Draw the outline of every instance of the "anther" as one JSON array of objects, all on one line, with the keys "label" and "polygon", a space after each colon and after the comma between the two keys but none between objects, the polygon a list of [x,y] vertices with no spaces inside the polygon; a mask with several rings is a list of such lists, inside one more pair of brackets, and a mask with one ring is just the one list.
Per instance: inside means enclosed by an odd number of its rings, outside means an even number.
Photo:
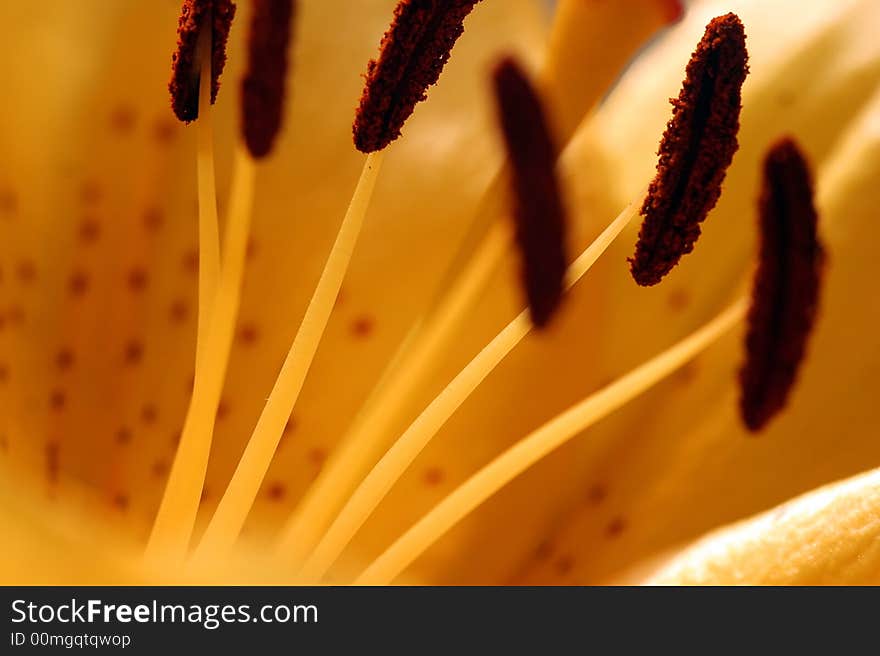
[{"label": "anther", "polygon": [[493,79],[500,123],[510,164],[517,239],[523,259],[523,279],[533,324],[538,327],[546,326],[562,297],[567,260],[565,247],[566,227],[565,214],[555,167],[556,150],[539,96],[515,60],[509,58],[502,61],[495,69]]},{"label": "anther", "polygon": [[760,199],[760,219],[761,241],[758,269],[754,280],[745,346],[746,359],[739,376],[741,391],[740,408],[743,421],[750,431],[759,431],[785,406],[805,353],[806,345],[816,317],[824,258],[824,252],[817,233],[818,218],[814,205],[811,178],[807,163],[795,142],[787,137],[774,145],[765,159],[763,187]]},{"label": "anther", "polygon": [[223,71],[226,59],[226,43],[237,6],[230,0],[184,0],[178,24],[178,37],[177,48],[172,58],[172,76],[169,86],[173,111],[179,120],[188,123],[198,118],[199,112],[199,80],[201,63],[199,59],[198,46],[201,29],[209,25],[212,31],[211,38],[212,49],[211,56],[211,104],[215,102],[219,88],[219,79]]},{"label": "anther", "polygon": [[731,13],[711,20],[687,67],[686,76],[678,99],[672,100],[673,114],[660,144],[657,172],[641,211],[644,219],[634,257],[630,258],[632,276],[639,285],[648,286],[659,283],[674,267],[683,255],[690,253],[701,232],[700,225],[717,202],[727,170],[738,147],[737,137],[741,104],[741,89],[748,72],[744,27],[738,17]]},{"label": "anther", "polygon": [[413,112],[416,104],[426,99],[426,90],[437,81],[459,36],[463,33],[463,21],[480,0],[401,0],[395,10],[393,23],[381,42],[379,58],[369,62],[366,77],[366,83],[353,127],[354,141],[357,149],[365,153],[381,150],[400,136],[401,127]]},{"label": "anther", "polygon": [[242,129],[245,142],[252,157],[261,158],[269,154],[282,123],[285,87],[288,65],[288,51],[295,12],[294,0],[254,0],[248,42],[248,67],[242,85]]}]

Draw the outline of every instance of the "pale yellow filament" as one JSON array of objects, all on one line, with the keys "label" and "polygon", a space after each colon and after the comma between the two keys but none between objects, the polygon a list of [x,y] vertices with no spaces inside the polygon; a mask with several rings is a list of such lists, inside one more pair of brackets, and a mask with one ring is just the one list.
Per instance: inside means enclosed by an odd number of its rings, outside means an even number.
[{"label": "pale yellow filament", "polygon": [[226,552],[233,545],[248,514],[271,462],[284,429],[294,407],[322,337],[346,273],[369,206],[384,154],[384,150],[369,155],[323,272],[283,366],[235,472],[206,530],[199,548],[200,552],[214,554]]},{"label": "pale yellow filament", "polygon": [[503,256],[510,241],[510,230],[506,222],[498,222],[491,229],[484,242],[450,289],[414,329],[401,348],[338,448],[321,472],[282,531],[277,550],[278,558],[288,566],[299,567],[318,541],[335,514],[377,457],[376,447],[401,419],[412,389],[425,376],[468,310]]},{"label": "pale yellow filament", "polygon": [[714,343],[742,320],[748,307],[747,298],[741,298],[707,324],[683,340],[567,410],[528,435],[473,475],[417,522],[370,565],[356,580],[357,585],[387,585],[420,555],[459,521],[507,484],[545,456],[659,382]]},{"label": "pale yellow filament", "polygon": [[[303,581],[319,581],[398,479],[449,418],[476,388],[530,331],[532,326],[527,309],[512,321],[459,373],[410,426],[373,468],[348,500],[316,547],[298,574]],[[642,200],[640,195],[637,200],[632,202],[568,268],[566,284],[568,289],[581,279],[624,228],[639,212]]]},{"label": "pale yellow filament", "polygon": [[237,318],[253,202],[256,165],[251,156],[241,147],[237,157],[225,236],[223,264],[202,359],[196,371],[194,391],[185,421],[180,443],[148,545],[147,555],[179,562],[183,559],[190,540],[204,483],[210,451],[216,414],[223,386]]},{"label": "pale yellow filament", "polygon": [[[443,294],[413,328],[337,447],[286,523],[278,543],[278,560],[287,567],[300,567],[346,499],[379,456],[396,431],[409,418],[416,391],[422,389],[421,383],[429,377],[490,276],[502,259],[510,239],[508,226],[499,220],[505,175],[495,177],[479,209],[469,245],[461,253],[474,256],[466,261],[460,258],[452,270],[462,272],[450,278]],[[603,65],[591,68],[588,74],[570,65],[571,61],[595,61],[591,47],[583,42],[583,31],[590,26],[597,13],[601,24],[607,24],[609,8],[585,7],[583,2],[566,0],[556,10],[547,56],[541,80],[555,102],[557,137],[561,143],[568,143],[581,119],[600,97],[618,71],[618,66],[628,59],[650,31],[657,29],[655,12],[648,11],[624,37],[598,46]],[[490,233],[484,233],[489,220],[493,223]]]}]

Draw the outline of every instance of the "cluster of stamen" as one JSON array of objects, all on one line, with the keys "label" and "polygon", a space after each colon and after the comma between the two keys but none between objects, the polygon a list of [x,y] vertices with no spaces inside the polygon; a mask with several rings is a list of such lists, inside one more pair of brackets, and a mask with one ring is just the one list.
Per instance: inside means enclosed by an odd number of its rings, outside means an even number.
[{"label": "cluster of stamen", "polygon": [[[545,326],[559,306],[565,290],[580,279],[635,216],[645,216],[630,269],[638,285],[655,285],[691,250],[700,234],[700,225],[719,198],[722,183],[737,147],[742,85],[748,72],[744,28],[734,13],[711,20],[687,68],[687,75],[660,147],[657,174],[643,203],[637,198],[569,267],[566,251],[566,213],[556,168],[558,154],[539,95],[514,59],[502,59],[492,76],[509,168],[517,241],[523,263],[523,286],[530,306],[493,339],[416,419],[370,471],[348,473],[363,478],[340,508],[329,502],[315,515],[325,515],[294,567],[309,582],[319,581],[393,484],[473,390],[533,328]],[[370,155],[303,322],[238,466],[195,553],[221,553],[235,542],[259,489],[308,372],[347,269],[373,191],[385,147],[400,136],[402,126],[440,74],[477,0],[400,0],[377,59],[369,63],[364,90],[353,127],[355,148]],[[760,265],[749,319],[748,358],[741,375],[743,416],[750,429],[760,428],[786,401],[815,312],[821,256],[808,171],[794,144],[779,143],[767,158],[761,208],[762,244]],[[742,299],[692,335],[547,423],[466,482],[367,570],[367,582],[393,576],[457,520],[536,461],[681,366],[743,319],[746,305]],[[202,450],[186,465],[203,477],[219,395],[235,319],[253,186],[253,162],[246,159],[230,210],[231,237],[219,297],[227,301],[215,307],[207,357],[197,368],[195,392],[181,447],[196,442]],[[242,87],[242,136],[251,158],[268,156],[282,122],[291,25],[295,12],[294,0],[255,0],[248,45],[249,65]],[[171,85],[173,110],[182,121],[198,117],[200,30],[211,24],[211,99],[215,99],[234,5],[227,0],[185,0]],[[195,511],[167,515],[162,531],[179,531],[178,544],[187,549]],[[299,537],[295,529],[280,540],[283,548]],[[189,484],[174,493],[192,497],[196,487]],[[165,498],[169,507],[198,501]],[[176,463],[171,479],[186,471]]]}]

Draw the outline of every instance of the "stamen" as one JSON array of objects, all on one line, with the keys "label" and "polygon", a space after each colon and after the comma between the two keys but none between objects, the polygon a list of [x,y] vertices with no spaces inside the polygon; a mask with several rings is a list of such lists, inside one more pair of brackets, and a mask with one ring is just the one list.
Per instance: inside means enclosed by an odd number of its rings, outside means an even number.
[{"label": "stamen", "polygon": [[219,82],[226,60],[226,43],[237,6],[230,0],[184,0],[178,24],[178,39],[177,48],[172,58],[172,76],[169,86],[173,111],[179,120],[188,123],[199,117],[199,73],[202,63],[198,50],[201,29],[209,20],[211,28],[211,67],[210,71],[211,85],[210,103],[215,103],[219,88]]},{"label": "stamen", "polygon": [[402,126],[412,113],[417,103],[426,99],[426,90],[437,81],[459,36],[463,33],[463,21],[480,0],[401,0],[395,10],[392,25],[381,42],[379,59],[369,61],[366,77],[366,83],[353,127],[355,145],[361,152],[370,153],[383,149],[399,137]]},{"label": "stamen", "polygon": [[402,422],[402,415],[411,400],[413,388],[423,381],[437,359],[497,267],[512,240],[507,224],[497,222],[473,258],[464,264],[460,275],[411,331],[399,349],[352,425],[288,521],[279,538],[276,551],[280,562],[293,568],[301,566],[349,495],[386,447],[394,426]]},{"label": "stamen", "polygon": [[620,408],[671,374],[728,333],[745,315],[747,306],[746,299],[740,299],[713,320],[677,344],[577,404],[526,436],[472,476],[425,515],[370,565],[356,580],[356,585],[387,585],[420,555],[465,516],[533,465],[567,442]]},{"label": "stamen", "polygon": [[[220,254],[215,165],[214,156],[214,136],[212,112],[208,102],[211,86],[211,75],[200,75],[200,98],[206,109],[197,125],[197,167],[199,251],[198,264],[198,307],[196,357],[196,369],[203,358],[216,287],[220,272]],[[205,30],[200,38],[199,46],[200,54],[205,67],[212,56],[212,31]]]},{"label": "stamen", "polygon": [[738,17],[731,12],[710,22],[687,67],[686,77],[678,99],[673,101],[673,114],[660,145],[657,172],[642,209],[644,219],[634,257],[630,260],[632,276],[639,285],[648,286],[656,284],[675,266],[683,255],[690,253],[701,232],[700,224],[717,202],[727,170],[738,147],[737,136],[741,106],[741,88],[748,72],[744,29]]},{"label": "stamen", "polygon": [[271,463],[287,422],[294,408],[322,338],[360,234],[384,156],[384,147],[399,136],[402,125],[417,103],[424,98],[427,87],[436,82],[456,40],[463,31],[463,20],[479,0],[402,0],[396,9],[394,22],[383,40],[379,62],[370,62],[367,83],[355,123],[355,144],[368,155],[360,179],[320,279],[277,379],[237,468],[205,533],[200,551],[218,553],[229,550],[237,538]]},{"label": "stamen", "polygon": [[328,321],[348,266],[354,245],[366,215],[384,155],[384,150],[368,155],[367,161],[334,245],[296,336],[236,470],[206,530],[199,548],[200,554],[222,554],[231,548],[241,529],[258,492],[299,395]]},{"label": "stamen", "polygon": [[178,448],[151,536],[147,555],[182,560],[190,540],[203,488],[213,436],[214,423],[222,392],[238,312],[246,255],[246,246],[252,212],[256,171],[255,161],[241,147],[238,153],[225,234],[225,247],[221,273],[203,357],[197,364],[194,389]]},{"label": "stamen", "polygon": [[[675,139],[688,143],[688,135],[682,128],[689,125],[696,147],[680,151],[690,154],[692,161],[675,169],[684,176],[677,183],[677,204],[700,196],[700,191],[690,189],[695,185],[704,185],[706,178],[700,174],[714,173],[718,179],[714,203],[720,190],[720,182],[736,148],[741,85],[747,70],[744,32],[738,18],[731,14],[712,21],[688,69],[688,75],[682,95],[684,99],[694,96],[689,105],[674,103],[675,113],[663,142]],[[530,330],[527,311],[515,319],[467,365],[410,426],[371,470],[338,513],[299,572],[304,581],[319,581],[404,471],[469,395]],[[568,269],[566,286],[570,287],[581,278],[635,214],[634,205],[630,205]],[[675,158],[661,147],[660,172],[670,174]],[[287,529],[281,536],[281,547],[289,547],[294,533]],[[361,453],[354,453],[352,463],[366,452],[367,444],[358,444]],[[653,205],[650,192],[641,209]],[[329,508],[315,503],[310,509],[324,511]],[[730,70],[738,61],[740,74]],[[693,83],[697,78],[703,80],[699,88]],[[656,195],[658,179],[651,186]],[[727,157],[723,167],[717,164]],[[293,526],[301,525],[302,521],[294,521]],[[692,249],[693,239],[687,248]]]},{"label": "stamen", "polygon": [[[351,493],[388,446],[398,427],[405,427],[409,411],[417,412],[417,392],[434,372],[459,327],[465,323],[478,298],[507,253],[513,237],[509,225],[498,219],[504,211],[503,175],[496,175],[474,212],[474,220],[435,297],[409,331],[358,414],[288,520],[277,542],[278,565],[296,570],[314,548]],[[621,4],[563,0],[559,5],[543,73],[544,87],[565,89],[564,98],[573,101],[561,105],[559,96],[554,103],[554,124],[561,142],[568,142],[587,110],[598,102],[621,68],[660,26],[656,17],[640,14],[635,22],[630,15],[627,29],[614,33],[614,49],[601,40],[618,21]],[[579,47],[593,42],[602,46],[594,58],[594,49]],[[570,63],[592,61],[589,70]],[[677,4],[677,0],[656,0],[662,5]]]},{"label": "stamen", "polygon": [[774,145],[767,154],[764,165],[764,180],[760,203],[761,246],[759,263],[754,282],[746,343],[746,360],[740,373],[741,395],[740,407],[743,420],[749,431],[758,432],[784,407],[797,375],[816,316],[825,253],[817,235],[818,217],[814,206],[812,183],[807,163],[795,142],[787,137]]},{"label": "stamen", "polygon": [[523,259],[523,280],[533,323],[539,328],[546,326],[561,300],[567,259],[565,248],[566,227],[565,214],[555,169],[557,155],[541,103],[536,92],[516,62],[505,58],[494,71],[494,83],[500,121],[510,164],[517,239]]},{"label": "stamen", "polygon": [[271,150],[275,138],[281,127],[285,92],[284,85],[287,74],[289,45],[295,8],[293,0],[254,0],[248,43],[248,68],[242,84],[242,105],[243,119],[242,128],[245,142],[252,156],[257,159],[267,156]]},{"label": "stamen", "polygon": [[[214,428],[237,318],[253,204],[256,164],[253,145],[248,143],[248,149],[239,148],[230,198],[222,268],[210,296],[213,301],[208,314],[208,325],[203,328],[201,298],[206,295],[200,287],[200,326],[194,390],[175,459],[151,536],[147,554],[169,556],[179,561],[188,545],[203,488]],[[282,0],[281,6],[277,2],[268,7],[261,1],[254,9],[248,70],[242,93],[243,135],[257,134],[260,157],[267,155],[280,125],[290,27],[276,24],[266,33],[266,22],[292,17],[292,2]],[[263,77],[256,70],[274,58],[275,62],[267,79]],[[209,110],[199,123],[200,131],[203,125],[211,125]],[[208,76],[202,76],[202,92],[207,98]],[[269,85],[272,93],[259,95]],[[216,210],[212,193],[211,205]]]},{"label": "stamen", "polygon": [[[303,581],[319,581],[394,484],[445,423],[477,387],[531,330],[532,326],[528,310],[524,310],[512,321],[465,367],[418,417],[380,460],[352,494],[308,559],[299,574]],[[638,203],[631,203],[568,268],[565,288],[570,288],[582,278],[624,228],[638,213]]]},{"label": "stamen", "polygon": [[[200,371],[204,365],[209,344],[210,325],[220,272],[219,233],[217,212],[213,141],[213,118],[209,100],[212,86],[212,76],[207,73],[212,57],[212,30],[202,30],[198,37],[198,55],[201,61],[199,89],[200,102],[205,109],[197,125],[197,178],[199,207],[198,314],[196,353],[196,372]],[[189,543],[204,480],[211,436],[210,431],[206,437],[201,433],[188,433],[181,440],[150,535],[145,555],[148,560],[167,560],[180,564]],[[198,386],[195,386],[186,421],[192,423],[191,415],[199,416]]]}]

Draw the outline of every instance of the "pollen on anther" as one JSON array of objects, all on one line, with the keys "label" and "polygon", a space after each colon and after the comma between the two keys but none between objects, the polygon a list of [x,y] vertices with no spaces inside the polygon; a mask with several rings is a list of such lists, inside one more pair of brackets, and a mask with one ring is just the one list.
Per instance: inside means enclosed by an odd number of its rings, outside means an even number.
[{"label": "pollen on anther", "polygon": [[807,342],[816,318],[825,253],[818,236],[818,216],[814,204],[811,174],[805,158],[794,141],[786,137],[771,148],[764,162],[763,183],[759,206],[761,239],[758,268],[754,279],[745,345],[746,357],[739,376],[741,416],[747,428],[754,432],[763,428],[786,404],[806,351]]},{"label": "pollen on anther", "polygon": [[288,62],[288,53],[295,10],[294,0],[254,0],[248,42],[248,66],[242,84],[242,130],[245,142],[252,157],[261,158],[269,155],[282,123]]},{"label": "pollen on anther", "polygon": [[722,183],[738,146],[737,137],[741,104],[741,89],[748,72],[744,27],[738,17],[731,13],[711,20],[687,67],[686,76],[679,97],[673,100],[673,114],[661,141],[656,175],[641,209],[644,218],[634,256],[629,260],[633,277],[639,285],[648,286],[659,283],[675,266],[684,255],[690,253],[701,233],[701,224],[720,197]]},{"label": "pollen on anther", "polygon": [[515,60],[507,58],[496,67],[493,78],[499,118],[509,160],[517,241],[522,255],[523,281],[533,324],[539,328],[546,325],[561,302],[567,261],[566,250],[566,220],[560,185],[556,173],[556,150],[545,113],[537,93]]},{"label": "pollen on anther", "polygon": [[230,0],[184,0],[178,23],[178,37],[177,48],[172,58],[172,76],[169,86],[173,111],[179,120],[188,123],[198,118],[199,112],[199,86],[200,66],[198,46],[201,29],[210,25],[212,50],[211,55],[211,104],[215,102],[219,88],[219,80],[226,62],[226,45],[232,21],[235,15],[236,5]]},{"label": "pollen on anther", "polygon": [[379,58],[368,63],[365,85],[353,128],[355,147],[365,153],[380,151],[400,136],[401,129],[418,103],[426,99],[426,90],[437,82],[457,40],[464,31],[463,22],[480,0],[401,0],[396,7],[392,24],[382,39]]}]

